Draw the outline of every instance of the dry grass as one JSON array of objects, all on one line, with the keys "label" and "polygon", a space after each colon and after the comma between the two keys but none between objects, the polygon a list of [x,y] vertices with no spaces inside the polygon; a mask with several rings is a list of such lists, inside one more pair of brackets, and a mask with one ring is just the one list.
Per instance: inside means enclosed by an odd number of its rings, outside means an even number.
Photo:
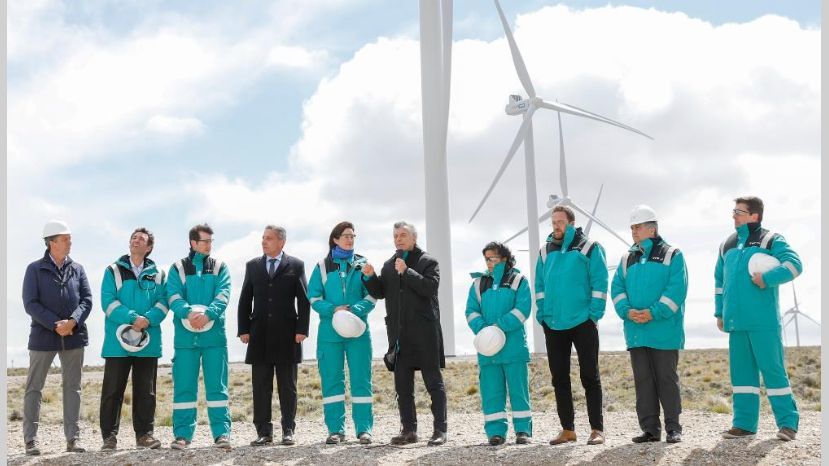
[{"label": "dry grass", "polygon": [[[731,413],[731,394],[727,349],[683,351],[680,356],[679,371],[684,409],[724,413]],[[820,347],[787,348],[786,365],[800,410],[820,411]],[[608,412],[633,410],[636,402],[628,352],[601,353],[600,362],[605,408]],[[449,361],[444,373],[450,411],[457,413],[476,413],[480,411],[480,400],[477,365],[472,357]],[[232,421],[243,422],[252,421],[252,398],[250,369],[242,363],[231,366],[229,385]],[[320,380],[316,365],[312,362],[301,364],[298,373],[298,417],[322,416]],[[536,356],[530,364],[530,385],[533,411],[555,412],[555,400],[546,356]],[[373,373],[375,411],[379,413],[396,413],[397,409],[392,377],[381,362],[376,361]],[[83,399],[81,417],[94,425],[98,424],[101,384],[100,368],[87,367],[82,385]],[[160,366],[158,375],[156,421],[159,426],[171,426],[172,384],[169,366]],[[61,389],[58,375],[55,383],[48,383],[44,389],[41,419],[43,423],[62,423]],[[8,380],[8,406],[9,420],[19,420],[22,409],[26,370],[12,369],[7,373],[19,376]],[[571,367],[574,400],[578,410],[584,410],[584,393],[579,381],[577,360],[574,356]],[[429,397],[418,375],[416,379],[416,398],[418,409],[428,409]],[[131,384],[125,394],[122,423],[128,426],[131,422]],[[199,423],[207,423],[203,387],[200,381],[199,390]],[[279,418],[278,396],[274,395],[274,417]],[[762,411],[769,412],[768,401],[763,396]]]}]

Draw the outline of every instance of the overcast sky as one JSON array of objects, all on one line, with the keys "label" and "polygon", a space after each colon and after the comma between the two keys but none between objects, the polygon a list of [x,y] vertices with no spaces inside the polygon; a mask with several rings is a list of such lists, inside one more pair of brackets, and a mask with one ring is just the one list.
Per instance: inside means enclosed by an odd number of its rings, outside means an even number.
[{"label": "overcast sky", "polygon": [[[346,218],[357,224],[357,251],[378,264],[392,255],[391,223],[405,218],[425,229],[417,2],[338,0],[264,2],[171,2],[126,0],[97,2],[11,1],[8,8],[8,364],[26,365],[29,320],[19,295],[25,266],[42,255],[41,226],[53,216],[67,220],[73,229],[72,258],[85,266],[94,292],[86,364],[100,363],[104,314],[100,306],[100,284],[105,266],[126,252],[131,231],[140,224],[154,231],[158,241],[151,257],[165,267],[187,253],[187,230],[205,220],[216,229],[214,255],[231,264],[233,291],[227,322],[231,360],[243,360],[244,346],[235,339],[238,294],[246,261],[260,254],[261,226],[272,222],[288,228],[286,252],[304,259],[309,269],[325,254],[331,226]],[[539,96],[579,106],[632,125],[655,137],[653,141],[595,122],[563,117],[571,197],[590,206],[601,183],[606,186],[598,214],[626,237],[630,207],[645,202],[658,210],[661,235],[684,251],[691,277],[686,312],[687,348],[725,347],[728,337],[716,331],[713,315],[713,272],[718,244],[734,230],[729,212],[737,195],[756,194],[766,201],[765,227],[781,232],[803,259],[804,274],[796,280],[801,309],[820,320],[820,2],[728,2],[728,9],[711,2],[567,2],[503,1],[504,8]],[[472,272],[484,269],[479,249],[490,240],[504,239],[526,224],[523,149],[474,223],[466,223],[506,153],[521,120],[504,114],[508,94],[523,94],[492,3],[457,0],[448,145],[457,353],[470,355],[472,336],[462,315]],[[549,194],[558,192],[558,135],[554,113],[539,111],[534,120],[540,208]],[[610,304],[600,326],[603,350],[625,349],[620,322]],[[369,316],[376,354],[386,347],[382,304]],[[591,234],[606,247],[609,264],[616,264],[626,247],[596,227]],[[801,337],[806,344],[820,344],[818,329],[802,320]],[[164,363],[172,356],[172,322],[164,323]],[[793,305],[791,285],[780,288],[782,311]],[[317,319],[313,318],[306,358],[314,354]],[[516,251],[521,269],[528,272],[528,253]],[[510,243],[516,249],[526,249],[526,235]]]}]

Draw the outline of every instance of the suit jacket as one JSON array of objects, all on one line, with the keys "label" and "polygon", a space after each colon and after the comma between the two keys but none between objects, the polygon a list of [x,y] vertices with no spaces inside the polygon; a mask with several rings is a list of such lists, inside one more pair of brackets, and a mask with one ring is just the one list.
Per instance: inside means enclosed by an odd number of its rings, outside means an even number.
[{"label": "suit jacket", "polygon": [[244,280],[238,306],[238,335],[249,334],[250,338],[247,349],[245,363],[250,364],[268,363],[279,364],[296,364],[302,361],[302,345],[295,342],[295,334],[308,335],[310,313],[304,264],[300,259],[284,254],[272,279],[267,272],[267,259],[264,255],[247,262]]},{"label": "suit jacket", "polygon": [[366,281],[365,285],[370,294],[377,299],[386,298],[386,322],[389,345],[388,353],[394,351],[395,343],[400,344],[396,363],[404,367],[412,367],[416,369],[445,367],[445,362],[438,296],[439,278],[439,268],[437,260],[416,246],[406,258],[407,270],[401,277],[393,267],[397,256],[393,256],[384,263],[379,276],[375,275]]}]

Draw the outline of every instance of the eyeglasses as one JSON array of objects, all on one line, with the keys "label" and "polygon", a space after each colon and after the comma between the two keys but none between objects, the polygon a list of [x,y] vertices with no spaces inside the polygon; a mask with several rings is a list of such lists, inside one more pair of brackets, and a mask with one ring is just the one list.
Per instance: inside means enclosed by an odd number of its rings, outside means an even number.
[{"label": "eyeglasses", "polygon": [[215,240],[211,239],[198,239],[197,242],[205,242],[209,244],[210,244]]},{"label": "eyeglasses", "polygon": [[750,215],[750,212],[740,209],[736,208],[732,210],[732,211],[734,215]]},{"label": "eyeglasses", "polygon": [[342,239],[354,240],[357,236],[356,234],[341,234],[339,238]]},{"label": "eyeglasses", "polygon": [[502,258],[499,256],[495,256],[491,257],[485,257],[485,261],[489,263],[496,263],[500,262]]}]

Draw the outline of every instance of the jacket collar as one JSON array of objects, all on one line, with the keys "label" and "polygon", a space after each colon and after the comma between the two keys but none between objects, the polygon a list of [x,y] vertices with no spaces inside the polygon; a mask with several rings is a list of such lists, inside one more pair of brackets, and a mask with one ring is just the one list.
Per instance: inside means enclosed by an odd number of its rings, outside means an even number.
[{"label": "jacket collar", "polygon": [[753,222],[744,224],[736,228],[738,239],[738,244],[745,244],[751,234],[761,229],[761,222]]},{"label": "jacket collar", "polygon": [[[54,270],[58,270],[56,265],[52,259],[48,249],[47,249],[44,254],[41,265],[41,268],[49,268]],[[70,256],[67,256],[64,261],[63,268],[65,268],[73,263],[73,261]]]}]

